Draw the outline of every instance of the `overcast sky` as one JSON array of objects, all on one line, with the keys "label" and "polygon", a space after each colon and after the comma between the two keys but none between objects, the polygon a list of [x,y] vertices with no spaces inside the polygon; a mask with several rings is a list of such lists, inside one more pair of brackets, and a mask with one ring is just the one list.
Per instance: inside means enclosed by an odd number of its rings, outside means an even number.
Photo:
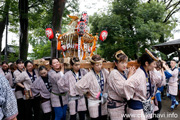
[{"label": "overcast sky", "polygon": [[[103,11],[106,11],[108,6],[108,3],[106,2],[103,1],[105,0],[79,0],[80,6],[79,5],[80,9],[80,13],[84,12],[82,11],[88,11],[86,12],[90,15],[93,15],[95,12],[100,13]],[[179,19],[178,23],[179,21],[179,23],[175,30],[173,31],[174,37],[174,38],[169,39],[171,40],[176,39],[180,39],[180,19]],[[9,45],[12,41],[13,40],[17,40],[17,45],[19,40],[19,35],[13,34],[9,32],[8,35],[8,43]],[[2,49],[4,48],[5,44],[5,32],[4,32],[2,44]],[[29,46],[29,52],[32,52],[32,48],[33,47]],[[178,14],[175,15],[180,18],[180,13],[180,11]]]}]

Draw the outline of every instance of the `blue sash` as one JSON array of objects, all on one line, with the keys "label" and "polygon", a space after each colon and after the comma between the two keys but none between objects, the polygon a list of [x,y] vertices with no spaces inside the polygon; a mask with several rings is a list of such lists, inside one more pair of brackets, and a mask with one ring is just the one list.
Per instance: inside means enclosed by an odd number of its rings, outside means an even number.
[{"label": "blue sash", "polygon": [[141,101],[136,100],[132,100],[132,99],[127,102],[128,103],[128,107],[134,110],[136,110],[143,109],[143,105]]},{"label": "blue sash", "polygon": [[170,79],[168,78],[172,77],[172,74],[167,71],[164,71],[166,78],[166,79]]}]

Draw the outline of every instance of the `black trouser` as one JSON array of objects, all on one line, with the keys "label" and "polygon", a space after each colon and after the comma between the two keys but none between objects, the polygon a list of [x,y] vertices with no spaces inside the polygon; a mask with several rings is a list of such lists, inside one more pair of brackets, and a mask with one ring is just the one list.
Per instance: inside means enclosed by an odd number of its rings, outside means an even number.
[{"label": "black trouser", "polygon": [[[52,113],[50,112],[48,113],[44,113],[43,118],[43,120],[51,120]],[[53,119],[52,118],[52,120],[53,120]]]},{"label": "black trouser", "polygon": [[91,118],[91,120],[107,120],[107,115],[103,115],[105,116],[101,116],[97,118]]},{"label": "black trouser", "polygon": [[32,106],[34,114],[34,120],[40,120],[40,113],[42,114],[42,112],[40,112],[40,110],[41,109],[40,106],[40,97],[34,97],[34,99],[32,99]]},{"label": "black trouser", "polygon": [[40,98],[39,97],[35,97],[34,99],[25,100],[25,107],[26,113],[25,111],[26,115],[26,120],[32,120],[32,116],[34,113],[34,120],[40,120]]},{"label": "black trouser", "polygon": [[20,120],[26,120],[25,117],[25,110],[24,112],[25,108],[25,104],[23,98],[19,99],[17,99],[18,112],[17,119]]},{"label": "black trouser", "polygon": [[[78,112],[77,112],[79,116],[79,120],[85,120],[85,115],[86,111],[80,111]],[[73,115],[70,115],[70,120],[76,120],[77,115],[76,117],[77,114]]]}]

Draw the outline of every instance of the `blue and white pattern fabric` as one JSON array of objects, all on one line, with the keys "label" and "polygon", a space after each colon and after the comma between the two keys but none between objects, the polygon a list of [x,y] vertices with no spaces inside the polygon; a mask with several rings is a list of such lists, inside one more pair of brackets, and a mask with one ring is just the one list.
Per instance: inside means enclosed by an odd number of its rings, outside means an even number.
[{"label": "blue and white pattern fabric", "polygon": [[6,120],[7,119],[12,117],[14,117],[18,114],[17,103],[15,96],[10,86],[8,81],[4,76],[0,75],[0,118],[1,120],[4,116]]},{"label": "blue and white pattern fabric", "polygon": [[96,74],[94,70],[93,68],[93,70],[99,84],[101,89],[101,94],[103,92],[104,88],[104,78],[102,72],[103,71],[100,71],[100,75]]}]

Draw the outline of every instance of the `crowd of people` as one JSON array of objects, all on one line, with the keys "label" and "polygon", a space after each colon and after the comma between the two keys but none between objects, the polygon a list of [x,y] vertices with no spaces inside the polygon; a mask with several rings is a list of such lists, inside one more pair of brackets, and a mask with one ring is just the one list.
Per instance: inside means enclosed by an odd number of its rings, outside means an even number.
[{"label": "crowd of people", "polygon": [[71,69],[67,71],[64,67],[64,64],[59,62],[57,58],[50,59],[49,64],[51,68],[49,71],[45,66],[39,66],[37,70],[33,64],[33,62],[29,60],[25,61],[19,59],[14,63],[9,64],[6,62],[2,62],[2,66],[0,70],[0,118],[10,120],[21,120],[66,120],[67,116],[67,110],[71,120],[85,120],[88,116],[93,120],[124,120],[128,119],[135,120],[156,120],[159,118],[155,115],[159,114],[162,107],[161,102],[161,95],[164,90],[164,86],[167,86],[167,95],[172,102],[169,110],[172,111],[177,108],[179,104],[175,97],[178,95],[178,77],[179,73],[176,61],[171,59],[170,64],[171,68],[167,65],[165,61],[158,59],[155,54],[146,49],[146,51],[137,61],[140,67],[130,66],[127,67],[128,57],[122,50],[116,52],[114,56],[115,68],[109,71],[101,66],[103,61],[100,55],[93,55],[90,61],[92,68],[89,70],[80,68],[80,59],[77,57],[72,57],[70,61]]}]

